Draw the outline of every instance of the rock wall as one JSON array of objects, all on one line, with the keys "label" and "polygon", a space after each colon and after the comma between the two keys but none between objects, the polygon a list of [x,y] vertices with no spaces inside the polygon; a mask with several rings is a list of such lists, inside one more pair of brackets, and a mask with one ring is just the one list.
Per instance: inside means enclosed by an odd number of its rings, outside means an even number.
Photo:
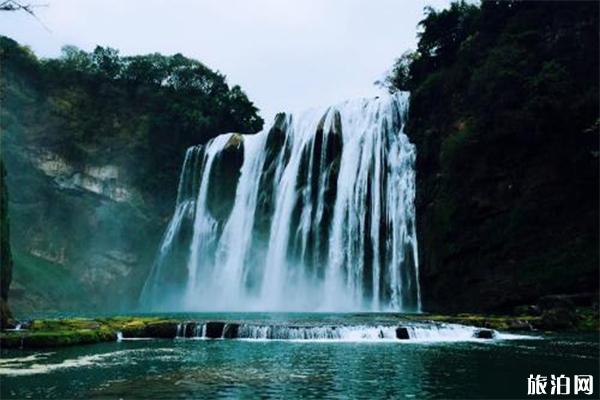
[{"label": "rock wall", "polygon": [[59,58],[39,60],[30,49],[0,34],[0,58],[2,69],[0,76],[0,113],[1,151],[8,173],[7,183],[11,196],[9,206],[15,266],[10,298],[16,314],[27,314],[34,311],[128,310],[133,306],[154,256],[167,219],[174,207],[178,176],[185,149],[192,145],[204,143],[220,133],[234,131],[254,132],[261,129],[263,123],[258,111],[239,86],[229,87],[224,75],[180,54],[165,56],[157,54],[120,57],[117,50],[98,46],[90,53],[67,45]]},{"label": "rock wall", "polygon": [[12,316],[7,302],[9,289],[12,278],[12,271],[13,265],[11,248],[10,243],[10,234],[8,212],[8,196],[6,184],[6,173],[3,160],[0,158],[0,328],[4,328]]},{"label": "rock wall", "polygon": [[138,188],[132,185],[129,174],[116,157],[108,163],[96,163],[92,158],[76,164],[40,145],[25,144],[15,137],[4,141],[3,153],[9,171],[7,185],[12,194],[9,205],[15,261],[14,283],[11,287],[11,305],[17,314],[38,311],[67,311],[126,310],[135,306],[142,279],[154,256],[164,224],[160,211],[145,201]]}]

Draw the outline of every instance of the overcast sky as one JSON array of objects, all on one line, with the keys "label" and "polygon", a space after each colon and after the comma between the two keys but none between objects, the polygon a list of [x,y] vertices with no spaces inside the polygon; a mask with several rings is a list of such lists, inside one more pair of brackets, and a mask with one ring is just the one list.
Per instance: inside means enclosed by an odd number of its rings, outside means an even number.
[{"label": "overcast sky", "polygon": [[[230,84],[239,84],[260,109],[262,116],[270,120],[277,111],[289,111],[330,104],[354,97],[375,95],[380,91],[373,85],[403,52],[416,46],[417,23],[422,19],[424,7],[444,8],[448,0],[171,0],[38,0],[49,5],[35,9],[39,17],[48,28],[50,33],[32,17],[22,12],[0,12],[0,33],[31,47],[40,57],[57,57],[63,44],[72,44],[90,52],[96,45],[115,47],[124,56],[157,52],[168,54],[180,53],[199,60],[226,75]],[[23,4],[37,1],[21,0]]]}]

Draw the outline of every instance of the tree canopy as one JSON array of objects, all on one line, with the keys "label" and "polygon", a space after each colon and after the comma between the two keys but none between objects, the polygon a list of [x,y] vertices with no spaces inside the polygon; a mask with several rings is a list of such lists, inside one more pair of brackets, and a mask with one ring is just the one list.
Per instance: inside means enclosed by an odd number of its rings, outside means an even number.
[{"label": "tree canopy", "polygon": [[263,121],[256,108],[239,86],[229,86],[224,75],[210,69],[202,63],[179,54],[167,56],[156,53],[136,56],[121,56],[116,49],[98,46],[90,53],[72,46],[64,46],[61,57],[52,59],[38,59],[29,49],[6,37],[0,37],[0,55],[2,62],[2,129],[5,140],[43,141],[48,149],[58,152],[72,161],[112,159],[118,157],[129,167],[139,172],[135,183],[147,191],[162,190],[169,198],[174,195],[179,168],[186,148],[192,145],[204,143],[219,134],[232,131],[236,132],[253,133],[262,129]]},{"label": "tree canopy", "polygon": [[[406,132],[417,148],[417,208],[423,299],[435,299],[438,309],[496,309],[529,301],[543,294],[595,290],[591,283],[598,280],[598,238],[599,50],[599,3],[592,1],[485,1],[479,6],[460,1],[443,10],[428,8],[422,21],[417,49],[400,57],[388,79],[390,90],[409,90],[411,95]],[[473,297],[481,300],[472,305]]]}]

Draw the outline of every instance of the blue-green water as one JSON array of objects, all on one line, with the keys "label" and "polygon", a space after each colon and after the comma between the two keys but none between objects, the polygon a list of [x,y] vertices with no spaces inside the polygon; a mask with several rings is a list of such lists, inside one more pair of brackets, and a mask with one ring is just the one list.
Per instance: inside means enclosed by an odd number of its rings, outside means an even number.
[{"label": "blue-green water", "polygon": [[[527,377],[531,374],[593,375],[595,388],[593,399],[598,397],[599,348],[597,335],[561,334],[557,335],[494,340],[422,341],[375,340],[337,341],[217,340],[137,340],[81,346],[43,351],[2,350],[0,398],[107,398],[253,398],[260,397],[295,398],[527,398]],[[340,322],[363,323],[383,317],[358,316],[309,317],[313,324],[324,318],[328,324],[334,319]],[[286,317],[263,315],[256,320],[274,319],[281,321]],[[308,320],[306,316],[294,318],[287,317],[295,322]]]}]

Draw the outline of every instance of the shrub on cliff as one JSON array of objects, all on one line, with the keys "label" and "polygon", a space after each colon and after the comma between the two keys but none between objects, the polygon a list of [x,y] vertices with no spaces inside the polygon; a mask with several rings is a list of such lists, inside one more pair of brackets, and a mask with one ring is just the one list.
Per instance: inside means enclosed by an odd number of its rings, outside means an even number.
[{"label": "shrub on cliff", "polygon": [[598,2],[569,2],[483,1],[480,7],[460,1],[443,10],[426,9],[417,50],[400,58],[388,81],[392,89],[411,90],[411,102],[406,132],[417,147],[417,211],[419,223],[421,265],[425,307],[457,310],[502,308],[537,299],[542,294],[598,290],[598,229],[599,23]]}]

